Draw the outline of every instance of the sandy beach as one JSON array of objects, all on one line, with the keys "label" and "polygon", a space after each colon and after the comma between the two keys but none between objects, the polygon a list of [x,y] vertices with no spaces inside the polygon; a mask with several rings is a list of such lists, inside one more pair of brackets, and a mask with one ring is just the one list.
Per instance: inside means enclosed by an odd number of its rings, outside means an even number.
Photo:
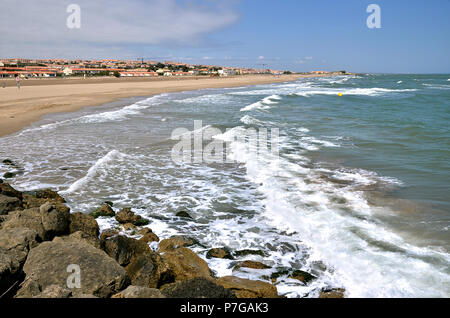
[{"label": "sandy beach", "polygon": [[14,80],[1,80],[6,83],[6,88],[0,88],[0,137],[16,132],[41,118],[45,114],[61,112],[72,112],[88,106],[98,106],[122,98],[137,96],[149,96],[164,93],[211,88],[234,87],[290,81],[298,79],[302,75],[285,75],[276,77],[269,75],[257,75],[253,76],[236,76],[225,78],[195,77],[175,78],[114,78],[60,79],[36,79],[22,80],[20,92],[16,87]]}]

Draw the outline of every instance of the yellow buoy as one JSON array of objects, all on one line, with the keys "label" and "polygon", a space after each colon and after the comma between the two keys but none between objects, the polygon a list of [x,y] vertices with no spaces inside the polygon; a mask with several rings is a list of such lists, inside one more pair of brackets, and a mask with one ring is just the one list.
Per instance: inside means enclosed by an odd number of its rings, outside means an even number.
[{"label": "yellow buoy", "polygon": [[344,95],[342,93],[338,93],[338,96],[341,97]]}]

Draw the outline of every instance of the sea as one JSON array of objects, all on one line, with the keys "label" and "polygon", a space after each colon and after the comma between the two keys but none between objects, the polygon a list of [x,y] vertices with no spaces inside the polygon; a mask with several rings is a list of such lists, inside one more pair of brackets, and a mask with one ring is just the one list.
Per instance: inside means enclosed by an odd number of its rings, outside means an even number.
[{"label": "sea", "polygon": [[[6,172],[14,172],[16,177],[6,180],[19,190],[52,188],[65,197],[72,211],[89,213],[106,201],[113,201],[116,211],[126,206],[151,221],[149,226],[161,239],[183,234],[198,240],[192,249],[207,261],[217,277],[230,275],[274,283],[280,295],[287,297],[317,297],[322,289],[344,288],[346,297],[450,297],[450,74],[362,74],[330,77],[302,78],[292,82],[231,88],[211,89],[130,98],[72,113],[48,115],[17,133],[0,138],[0,160],[11,159],[17,167],[0,163],[0,177]],[[228,160],[190,160],[200,144],[189,149],[186,136],[201,135],[200,152],[217,145],[211,153]],[[232,260],[205,257],[209,249],[226,247],[233,253],[249,249]],[[265,146],[263,142],[249,143],[248,131],[267,132],[269,151],[256,151]],[[299,269],[313,275],[314,279],[305,283],[291,277],[288,273]],[[268,269],[253,269],[236,266],[238,261],[251,260],[264,263]],[[102,229],[119,226],[114,218],[101,217],[98,221]],[[182,162],[173,159],[177,153],[188,154]],[[179,211],[186,211],[192,218],[176,217]],[[138,238],[133,231],[123,233]],[[157,243],[151,243],[152,249],[157,249]]]}]

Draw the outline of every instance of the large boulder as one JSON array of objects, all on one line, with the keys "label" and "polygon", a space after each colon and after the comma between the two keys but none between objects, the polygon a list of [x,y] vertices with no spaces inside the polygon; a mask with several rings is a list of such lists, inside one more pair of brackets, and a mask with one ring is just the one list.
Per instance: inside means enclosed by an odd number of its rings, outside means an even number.
[{"label": "large boulder", "polygon": [[[75,239],[71,240],[55,240],[51,242],[44,242],[37,247],[32,249],[29,253],[23,269],[26,274],[26,279],[27,283],[20,289],[17,295],[19,297],[30,297],[37,296],[48,287],[52,285],[56,285],[65,288],[69,288],[74,296],[84,294],[93,295],[99,297],[108,297],[118,292],[126,287],[129,283],[129,279],[126,271],[103,251],[94,247],[89,244],[88,244]],[[69,265],[75,265],[79,267],[80,288],[73,288],[67,284],[70,279],[71,275],[76,275],[68,269],[70,269]]]},{"label": "large boulder", "polygon": [[38,235],[40,240],[43,241],[51,239],[50,235],[45,229],[42,223],[42,219],[41,214],[39,208],[33,208],[15,212],[9,214],[7,220],[2,223],[2,229],[15,228],[27,228],[36,231]]},{"label": "large boulder", "polygon": [[0,215],[4,215],[10,213],[8,212],[14,211],[20,208],[21,208],[21,201],[16,197],[12,197],[1,194],[0,195]]},{"label": "large boulder", "polygon": [[129,286],[124,290],[112,296],[112,298],[165,298],[165,296],[157,289],[138,286]]},{"label": "large boulder", "polygon": [[88,235],[98,237],[100,231],[99,226],[94,217],[91,216],[83,213],[72,213],[70,216],[70,220],[69,231],[70,233],[74,233],[80,231],[85,233]]},{"label": "large boulder", "polygon": [[169,298],[236,298],[234,292],[229,289],[225,289],[225,288],[208,279],[198,277],[188,280],[177,282],[172,284],[164,285],[161,289],[162,294]]},{"label": "large boulder", "polygon": [[257,281],[240,278],[233,276],[225,276],[227,277],[222,277],[217,280],[217,283],[225,288],[230,289],[235,293],[238,298],[279,298],[276,287],[272,284],[261,281]]},{"label": "large boulder", "polygon": [[184,247],[165,252],[162,256],[163,261],[167,263],[175,279],[175,281],[179,281],[198,277],[202,277],[212,279],[211,271],[208,266],[207,263],[191,250],[187,248]]},{"label": "large boulder", "polygon": [[152,252],[150,253],[148,252],[135,256],[126,268],[126,270],[131,280],[132,285],[153,288],[159,288],[163,285],[175,282],[175,277],[171,269],[167,263],[163,261],[160,255]]},{"label": "large boulder", "polygon": [[129,208],[124,208],[115,215],[115,217],[118,222],[122,224],[131,223],[134,225],[139,226],[143,226],[149,224],[149,220],[145,219],[131,211],[131,209]]},{"label": "large boulder", "polygon": [[40,207],[40,211],[42,223],[45,230],[49,236],[62,235],[68,233],[70,220],[70,209],[63,204],[51,204],[49,201]]},{"label": "large boulder", "polygon": [[104,251],[111,257],[117,261],[121,266],[126,266],[130,263],[132,259],[138,255],[145,253],[150,253],[151,251],[148,245],[144,242],[131,238],[122,235],[119,235],[108,238],[102,243]]},{"label": "large boulder", "polygon": [[38,236],[36,232],[27,228],[10,228],[0,230],[0,295],[23,278],[22,267],[26,259],[30,249],[38,245]]},{"label": "large boulder", "polygon": [[87,234],[81,231],[80,231],[73,233],[68,236],[55,237],[54,241],[59,241],[59,240],[63,241],[67,241],[76,240],[89,244],[96,248],[101,248],[100,239],[94,236],[90,235]]}]

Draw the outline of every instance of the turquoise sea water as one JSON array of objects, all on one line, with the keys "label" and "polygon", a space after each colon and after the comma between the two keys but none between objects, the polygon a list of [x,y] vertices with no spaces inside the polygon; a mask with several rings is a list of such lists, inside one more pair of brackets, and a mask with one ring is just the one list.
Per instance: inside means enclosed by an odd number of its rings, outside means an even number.
[{"label": "turquoise sea water", "polygon": [[[263,262],[272,267],[267,270],[234,269],[234,260],[206,260],[218,276],[232,275],[264,280],[275,271],[301,269],[318,277],[306,285],[283,275],[277,281],[278,293],[291,297],[315,297],[322,288],[344,287],[348,297],[371,297],[392,296],[409,297],[450,296],[450,181],[450,75],[385,75],[381,74],[301,79],[295,82],[224,89],[212,89],[131,99],[70,114],[52,115],[14,135],[0,138],[0,158],[11,158],[22,168],[11,183],[21,190],[48,187],[62,191],[73,211],[89,212],[105,200],[113,200],[115,207],[132,206],[136,212],[151,219],[150,227],[161,237],[179,234],[195,236],[201,243],[194,250],[205,257],[208,248],[227,246],[232,250],[251,249],[263,250],[265,256],[251,255],[244,258]],[[228,141],[235,163],[194,163],[176,164],[171,157],[171,151],[176,142],[170,138],[174,129],[184,127],[194,131],[194,120],[202,120],[204,132],[213,127],[221,131],[214,138]],[[242,140],[234,139],[248,128],[280,129],[279,157],[268,154],[255,161],[247,152]],[[113,219],[98,219],[102,229],[117,225]],[[174,213],[186,209],[194,220],[179,219]],[[11,169],[0,165],[1,174]]]}]

